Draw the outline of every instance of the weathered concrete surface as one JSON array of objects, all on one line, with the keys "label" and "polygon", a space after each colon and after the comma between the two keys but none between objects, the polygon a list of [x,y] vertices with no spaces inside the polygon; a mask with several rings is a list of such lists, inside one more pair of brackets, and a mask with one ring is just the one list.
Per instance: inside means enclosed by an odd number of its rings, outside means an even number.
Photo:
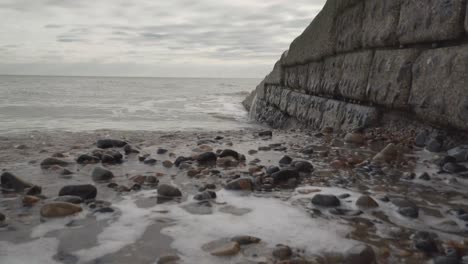
[{"label": "weathered concrete surface", "polygon": [[467,0],[465,15],[465,30],[468,35],[468,2]]},{"label": "weathered concrete surface", "polygon": [[338,85],[338,89],[336,94],[341,96],[347,99],[353,99],[361,101],[366,101],[366,90],[368,78],[374,53],[371,49],[370,51],[366,51],[353,53],[349,53],[345,55],[341,69],[342,74]]},{"label": "weathered concrete surface", "polygon": [[333,28],[336,11],[335,0],[331,1],[328,1],[322,11],[316,16],[312,22],[299,37],[294,40],[290,46],[288,54],[285,59],[285,65],[291,65],[304,64],[312,60],[318,60],[331,55],[335,52],[334,46],[335,44]]},{"label": "weathered concrete surface", "polygon": [[344,52],[351,51],[359,49],[362,45],[362,28],[364,16],[364,2],[360,2],[354,6],[343,11],[341,15],[337,16],[335,24],[336,48],[336,52]]},{"label": "weathered concrete surface", "polygon": [[408,107],[408,101],[411,88],[412,78],[412,68],[413,64],[420,52],[418,49],[403,49],[399,50],[384,50],[376,51],[372,64],[367,89],[367,96],[368,100],[376,104],[386,106],[384,107],[399,109],[404,109]]},{"label": "weathered concrete surface", "polygon": [[407,44],[427,42],[434,42],[459,38],[463,32],[464,13],[466,8],[464,0],[403,0],[401,8],[399,24],[397,30],[400,43]]},{"label": "weathered concrete surface", "polygon": [[264,80],[265,84],[275,84],[279,85],[282,84],[283,77],[284,75],[282,65],[281,66],[281,61],[278,61],[275,65],[272,71]]},{"label": "weathered concrete surface", "polygon": [[332,127],[337,130],[346,130],[353,129],[359,127],[365,127],[377,124],[379,117],[379,113],[377,109],[372,107],[358,105],[335,100],[327,100],[322,107],[322,122],[318,128],[328,127]]},{"label": "weathered concrete surface", "polygon": [[306,89],[308,93],[315,94],[320,94],[321,92],[321,83],[324,70],[324,66],[323,62],[311,62],[313,63],[309,63],[308,70],[308,80]]},{"label": "weathered concrete surface", "polygon": [[338,85],[342,75],[342,65],[344,60],[344,56],[342,55],[340,56],[336,56],[325,59],[323,69],[323,73],[321,83],[320,92],[316,94],[328,95],[332,96],[337,94]]},{"label": "weathered concrete surface", "polygon": [[400,13],[400,9],[402,0],[381,1],[371,0],[366,0],[364,8],[364,17],[363,28],[362,43],[363,47],[375,47],[392,46],[396,45],[398,40],[396,32],[398,25]]},{"label": "weathered concrete surface", "polygon": [[426,51],[422,53],[413,66],[413,77],[412,88],[410,98],[410,104],[420,119],[431,121],[437,124],[453,126],[461,129],[468,130],[468,45],[456,47],[435,49]]},{"label": "weathered concrete surface", "polygon": [[308,64],[304,65],[302,65],[290,67],[285,68],[285,85],[290,88],[300,90],[306,90],[309,75],[308,73],[309,69],[308,68]]}]

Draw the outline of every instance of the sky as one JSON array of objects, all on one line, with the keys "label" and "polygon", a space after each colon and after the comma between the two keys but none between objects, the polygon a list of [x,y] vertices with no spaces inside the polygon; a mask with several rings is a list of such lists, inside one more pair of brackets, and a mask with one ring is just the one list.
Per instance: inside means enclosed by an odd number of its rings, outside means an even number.
[{"label": "sky", "polygon": [[290,44],[310,23],[323,6],[324,0],[175,0],[0,0],[0,74],[111,76],[186,77],[237,77],[262,78],[271,70],[273,65]]}]

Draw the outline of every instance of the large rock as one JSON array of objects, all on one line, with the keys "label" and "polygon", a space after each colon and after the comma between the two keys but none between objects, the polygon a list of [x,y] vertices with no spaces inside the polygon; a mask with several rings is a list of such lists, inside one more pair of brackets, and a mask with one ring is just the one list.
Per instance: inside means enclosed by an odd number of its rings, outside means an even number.
[{"label": "large rock", "polygon": [[109,170],[105,169],[101,167],[95,167],[91,175],[93,180],[96,181],[108,181],[114,178],[114,174]]},{"label": "large rock", "polygon": [[413,79],[410,100],[410,104],[420,119],[429,121],[439,125],[451,126],[466,130],[468,130],[468,99],[466,85],[468,82],[468,45],[456,47],[435,49],[426,51],[422,53],[413,66]]},{"label": "large rock", "polygon": [[297,170],[298,169],[291,169],[287,168],[289,169],[284,169],[272,174],[271,176],[273,179],[275,184],[283,183],[286,182],[291,179],[297,179],[299,178],[299,174]]},{"label": "large rock", "polygon": [[59,202],[54,202],[46,204],[40,209],[40,213],[42,217],[55,218],[60,217],[64,217],[72,215],[82,211],[82,208],[79,206],[71,203]]},{"label": "large rock", "polygon": [[2,188],[14,190],[16,192],[23,192],[25,189],[33,187],[33,185],[25,181],[24,181],[11,173],[7,172],[4,172],[0,177],[0,183],[1,181]]},{"label": "large rock", "polygon": [[[375,53],[370,72],[368,85],[367,88],[367,94],[368,100],[376,104],[391,108],[404,109],[408,107],[408,101],[411,89],[412,75],[412,67],[415,60],[421,51],[417,49],[403,49],[401,50],[380,50]],[[368,2],[384,3],[392,3],[395,1],[370,1]]]},{"label": "large rock", "polygon": [[397,33],[399,38],[399,42],[403,44],[408,44],[426,42],[435,42],[460,38],[463,32],[463,22],[465,10],[464,0],[429,0],[423,1],[407,0],[403,0],[400,13],[400,18]]},{"label": "large rock", "polygon": [[399,20],[401,0],[383,1],[369,0],[365,0],[364,17],[362,39],[363,47],[375,47],[394,46],[397,42],[397,37],[396,32]]},{"label": "large rock", "polygon": [[88,184],[84,184],[86,185],[72,185],[64,186],[59,192],[59,196],[77,196],[83,199],[84,200],[92,199],[96,198],[97,194],[97,190],[95,186]]}]

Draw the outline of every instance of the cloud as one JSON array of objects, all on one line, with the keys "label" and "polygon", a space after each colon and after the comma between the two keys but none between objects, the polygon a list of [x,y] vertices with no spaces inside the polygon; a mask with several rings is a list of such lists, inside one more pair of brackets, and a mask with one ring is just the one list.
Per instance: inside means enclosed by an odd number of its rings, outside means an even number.
[{"label": "cloud", "polygon": [[[98,65],[145,65],[150,68],[167,61],[176,65],[187,67],[187,61],[200,68],[213,69],[256,68],[248,74],[263,77],[295,37],[299,35],[323,6],[325,0],[298,0],[293,3],[287,0],[239,0],[235,1],[221,0],[174,0],[170,1],[152,0],[131,1],[121,0],[34,0],[0,0],[0,16],[5,22],[2,27],[2,33],[10,37],[0,39],[0,46],[17,45],[17,53],[0,54],[0,60],[5,66],[17,63],[55,65],[57,57],[63,58],[60,63],[71,65],[86,65],[99,71]],[[154,75],[164,75],[169,73],[162,67]]]}]

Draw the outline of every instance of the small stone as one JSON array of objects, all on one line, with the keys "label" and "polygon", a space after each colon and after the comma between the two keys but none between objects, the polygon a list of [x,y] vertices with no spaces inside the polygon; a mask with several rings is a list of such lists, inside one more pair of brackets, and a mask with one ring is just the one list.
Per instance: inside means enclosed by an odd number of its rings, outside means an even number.
[{"label": "small stone", "polygon": [[153,165],[157,164],[157,160],[152,158],[148,158],[144,160],[143,163],[147,165]]},{"label": "small stone", "polygon": [[297,169],[298,172],[309,173],[311,173],[314,169],[314,167],[310,162],[306,161],[294,161],[292,164],[293,167]]},{"label": "small stone", "polygon": [[217,158],[218,158],[215,153],[211,152],[204,152],[197,156],[196,160],[199,164],[204,165],[209,165],[216,164]]},{"label": "small stone", "polygon": [[7,172],[4,172],[0,177],[0,181],[3,188],[7,189],[11,189],[17,192],[22,192],[26,189],[32,187],[33,185],[25,181],[24,181],[11,173]]},{"label": "small stone", "polygon": [[211,191],[204,191],[204,192],[197,194],[194,196],[194,200],[202,201],[216,199],[217,196],[215,192]]},{"label": "small stone", "polygon": [[427,172],[423,173],[423,174],[419,176],[419,179],[426,181],[430,181],[431,179],[431,178]]},{"label": "small stone", "polygon": [[272,174],[271,176],[273,179],[275,184],[278,184],[282,182],[286,182],[291,179],[297,179],[299,178],[299,174],[297,170],[295,169],[284,169],[282,170],[281,170]]},{"label": "small stone", "polygon": [[434,233],[427,232],[423,231],[418,231],[410,238],[412,238],[414,247],[419,250],[429,255],[438,252],[438,249],[436,241],[437,235]]},{"label": "small stone", "polygon": [[124,146],[124,151],[126,155],[135,154],[139,154],[140,152],[139,150],[128,144]]},{"label": "small stone", "polygon": [[114,178],[114,174],[110,171],[101,167],[95,167],[93,171],[92,170],[92,175],[91,175],[93,180],[98,182],[101,181],[108,181]]},{"label": "small stone", "polygon": [[368,209],[375,208],[379,207],[378,203],[372,198],[370,196],[364,195],[360,197],[359,197],[356,202],[356,206],[360,207],[358,208]]},{"label": "small stone", "polygon": [[303,148],[302,147],[301,153],[308,155],[310,155],[314,153],[314,146],[310,145],[308,146],[307,146]]},{"label": "small stone", "polygon": [[283,156],[279,161],[280,166],[286,166],[292,163],[293,159],[289,156],[285,155],[287,156]]},{"label": "small stone", "polygon": [[41,162],[40,166],[45,169],[46,169],[54,165],[58,165],[64,167],[69,165],[69,162],[67,161],[62,160],[55,158],[47,158]]},{"label": "small stone", "polygon": [[220,240],[213,241],[203,245],[202,249],[207,252],[214,256],[232,256],[238,254],[240,250],[240,246],[239,243],[232,241],[224,239]]},{"label": "small stone", "polygon": [[251,191],[254,189],[254,185],[253,181],[249,178],[241,178],[228,182],[225,188],[225,189],[229,190],[240,191],[240,190],[245,191]]},{"label": "small stone", "polygon": [[340,205],[340,201],[335,195],[317,194],[312,198],[312,204],[319,206],[330,207],[335,207]]},{"label": "small stone", "polygon": [[190,157],[186,157],[180,156],[175,160],[174,165],[177,167],[179,167],[181,163],[189,161],[192,161],[192,158]]},{"label": "small stone", "polygon": [[140,162],[143,162],[151,155],[147,154],[142,154],[144,155],[140,155],[139,154],[138,159]]},{"label": "small stone", "polygon": [[84,185],[69,185],[62,188],[59,192],[59,196],[76,196],[80,197],[84,200],[93,199],[95,198],[97,194],[97,190],[95,186],[88,184]]},{"label": "small stone", "polygon": [[87,154],[83,154],[78,157],[76,161],[79,164],[93,164],[98,163],[100,162],[100,158],[95,156],[92,156]]},{"label": "small stone", "polygon": [[256,244],[260,242],[261,240],[261,239],[256,237],[250,236],[236,236],[232,238],[231,237],[231,241],[237,242],[240,245],[245,245]]},{"label": "small stone", "polygon": [[181,197],[182,195],[181,191],[176,187],[171,185],[165,184],[161,184],[160,186],[159,184],[157,191],[158,191],[158,195],[166,197]]},{"label": "small stone", "polygon": [[356,246],[355,246],[348,250],[345,254],[344,260],[343,263],[346,264],[372,264],[376,263],[376,256],[374,251],[371,246],[361,244]]},{"label": "small stone", "polygon": [[258,151],[256,150],[249,150],[248,153],[249,155],[253,155],[258,153]]},{"label": "small stone", "polygon": [[82,208],[79,206],[74,204],[61,202],[53,202],[45,205],[40,209],[40,213],[42,217],[54,218],[59,217],[63,217],[72,215],[82,211]]},{"label": "small stone", "polygon": [[280,171],[280,168],[277,166],[271,166],[266,169],[266,173],[267,175],[271,175],[275,173]]},{"label": "small stone", "polygon": [[262,146],[257,149],[260,151],[270,151],[271,149],[271,147],[267,146]]},{"label": "small stone", "polygon": [[289,259],[292,255],[293,252],[289,246],[281,245],[277,245],[273,250],[272,255],[276,258],[280,260],[284,260]]},{"label": "small stone", "polygon": [[127,145],[127,142],[121,140],[111,139],[100,139],[102,140],[98,140],[96,144],[98,148],[104,149],[116,147],[119,148],[125,147],[123,146]]},{"label": "small stone", "polygon": [[422,131],[416,136],[414,144],[416,145],[414,146],[420,147],[422,148],[426,146],[426,141],[427,143],[428,139],[429,136],[427,131]]},{"label": "small stone", "polygon": [[41,200],[38,197],[34,196],[27,195],[23,197],[22,202],[24,206],[32,206]]},{"label": "small stone", "polygon": [[458,173],[468,171],[468,169],[464,166],[456,163],[450,162],[449,162],[445,164],[442,169],[444,172],[451,173]]},{"label": "small stone", "polygon": [[113,164],[117,163],[113,156],[112,155],[104,154],[102,157],[102,163],[105,164]]},{"label": "small stone", "polygon": [[346,199],[350,197],[351,197],[351,195],[346,193],[344,194],[342,194],[337,197],[340,199]]},{"label": "small stone", "polygon": [[227,149],[223,150],[219,155],[219,158],[230,157],[231,157],[237,160],[240,160],[241,156],[238,152],[231,149]]},{"label": "small stone", "polygon": [[238,160],[230,156],[226,156],[226,157],[217,158],[219,159],[216,161],[217,166],[227,168],[233,167],[237,167],[239,164]]},{"label": "small stone", "polygon": [[263,132],[259,132],[258,135],[258,136],[263,137],[271,137],[273,136],[273,132],[271,131],[261,131]]},{"label": "small stone", "polygon": [[441,137],[438,137],[431,139],[427,142],[426,149],[431,152],[437,153],[442,151],[443,144],[443,140]]},{"label": "small stone", "polygon": [[6,220],[6,216],[2,213],[0,211],[0,222],[2,222]]},{"label": "small stone", "polygon": [[34,196],[39,195],[42,193],[42,187],[38,186],[32,186],[32,187],[26,190],[26,195],[30,195]]},{"label": "small stone", "polygon": [[468,161],[468,145],[464,145],[451,149],[447,152],[449,156],[455,157],[454,158],[456,163],[457,162],[463,162]]},{"label": "small stone", "polygon": [[171,161],[167,160],[166,160],[162,163],[165,168],[172,168],[173,167],[173,163]]},{"label": "small stone", "polygon": [[156,185],[160,182],[159,181],[155,176],[147,176],[146,179],[146,183],[150,185]]},{"label": "small stone", "polygon": [[167,256],[163,256],[159,258],[157,264],[176,264],[179,259],[180,261],[180,257],[173,255],[169,255]]},{"label": "small stone", "polygon": [[162,155],[167,153],[169,151],[166,149],[162,148],[158,148],[157,153],[158,155]]},{"label": "small stone", "polygon": [[112,213],[116,211],[113,208],[109,207],[103,207],[101,208],[96,209],[92,212],[95,213]]},{"label": "small stone", "polygon": [[347,133],[344,138],[344,140],[346,143],[360,145],[364,144],[366,141],[366,140],[363,133],[355,132],[350,132],[352,133]]}]

